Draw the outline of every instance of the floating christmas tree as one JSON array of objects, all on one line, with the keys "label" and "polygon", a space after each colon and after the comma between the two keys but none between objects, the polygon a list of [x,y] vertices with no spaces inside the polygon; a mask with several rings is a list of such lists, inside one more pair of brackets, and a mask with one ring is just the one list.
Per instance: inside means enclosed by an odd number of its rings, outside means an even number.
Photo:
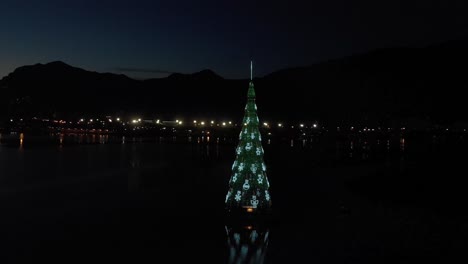
[{"label": "floating christmas tree", "polygon": [[252,81],[252,61],[251,63],[251,78],[247,95],[248,99],[245,108],[245,112],[242,129],[239,135],[239,143],[236,149],[236,158],[232,166],[232,174],[229,183],[229,189],[226,196],[226,205],[229,210],[240,209],[247,212],[253,212],[261,210],[268,210],[271,206],[271,199],[269,191],[270,186],[266,172],[266,166],[263,159],[264,151],[261,142],[261,135],[259,129],[259,120],[257,114],[257,107],[255,103],[255,94],[254,85]]}]

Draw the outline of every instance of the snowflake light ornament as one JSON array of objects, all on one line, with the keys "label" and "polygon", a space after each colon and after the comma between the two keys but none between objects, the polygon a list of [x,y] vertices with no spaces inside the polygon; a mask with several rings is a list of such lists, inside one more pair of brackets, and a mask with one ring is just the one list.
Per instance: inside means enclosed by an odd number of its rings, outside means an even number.
[{"label": "snowflake light ornament", "polygon": [[244,168],[244,163],[240,163],[240,164],[238,168],[239,172],[242,172]]},{"label": "snowflake light ornament", "polygon": [[235,199],[238,203],[241,199],[241,196],[242,194],[240,190],[238,190],[235,196]]}]

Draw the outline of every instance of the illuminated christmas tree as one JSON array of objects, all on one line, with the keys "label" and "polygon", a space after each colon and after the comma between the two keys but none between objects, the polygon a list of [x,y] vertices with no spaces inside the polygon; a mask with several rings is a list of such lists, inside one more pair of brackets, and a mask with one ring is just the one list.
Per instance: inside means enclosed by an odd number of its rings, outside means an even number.
[{"label": "illuminated christmas tree", "polygon": [[242,129],[239,135],[239,143],[236,149],[236,158],[232,166],[232,174],[229,183],[229,189],[226,196],[226,205],[229,210],[238,209],[244,210],[248,213],[271,208],[271,199],[269,191],[270,186],[266,172],[266,166],[263,159],[264,151],[261,142],[261,135],[259,129],[259,120],[257,114],[257,107],[255,103],[255,94],[254,85],[252,81],[252,62],[251,64],[251,80],[249,84],[247,103],[245,107],[245,112]]}]

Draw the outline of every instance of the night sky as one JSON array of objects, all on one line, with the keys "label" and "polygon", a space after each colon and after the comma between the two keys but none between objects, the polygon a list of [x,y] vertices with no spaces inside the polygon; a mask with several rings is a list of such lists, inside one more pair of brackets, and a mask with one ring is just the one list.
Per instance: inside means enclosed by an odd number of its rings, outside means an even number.
[{"label": "night sky", "polygon": [[406,0],[370,1],[329,0],[325,1],[202,1],[98,1],[24,1],[0,1],[0,79],[19,66],[61,60],[74,66],[96,71],[122,73],[137,78],[162,77],[171,72],[191,73],[208,68],[227,78],[247,78],[249,74],[249,60],[253,56],[256,76],[261,76],[283,68],[307,65],[333,58],[337,58],[378,48],[398,46],[420,46],[458,38],[468,35],[468,5],[465,0],[453,1]]}]

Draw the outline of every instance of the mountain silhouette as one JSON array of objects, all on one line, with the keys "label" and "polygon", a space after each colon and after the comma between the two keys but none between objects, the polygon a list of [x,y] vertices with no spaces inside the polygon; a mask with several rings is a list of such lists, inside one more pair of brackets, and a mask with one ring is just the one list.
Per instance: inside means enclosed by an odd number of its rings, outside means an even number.
[{"label": "mountain silhouette", "polygon": [[[466,122],[464,90],[468,88],[466,63],[468,59],[468,39],[461,39],[420,48],[388,48],[315,64],[308,67],[300,67],[281,70],[254,80],[260,117],[274,120],[317,120],[335,124],[389,124],[410,119],[440,123]],[[164,118],[205,116],[209,117],[238,119],[242,117],[249,80],[226,80],[209,69],[191,74],[172,74],[165,78],[135,80],[124,75],[88,71],[57,61],[51,63],[19,67],[0,81],[0,91],[3,96],[0,100],[0,109],[4,116],[19,115],[29,116],[34,115],[73,117],[96,114],[135,113]]]},{"label": "mountain silhouette", "polygon": [[216,80],[218,81],[223,79],[223,78],[211,70],[207,69],[191,74],[174,73],[170,75],[166,78],[176,80],[203,80],[207,81],[208,80],[212,80],[210,81]]}]

